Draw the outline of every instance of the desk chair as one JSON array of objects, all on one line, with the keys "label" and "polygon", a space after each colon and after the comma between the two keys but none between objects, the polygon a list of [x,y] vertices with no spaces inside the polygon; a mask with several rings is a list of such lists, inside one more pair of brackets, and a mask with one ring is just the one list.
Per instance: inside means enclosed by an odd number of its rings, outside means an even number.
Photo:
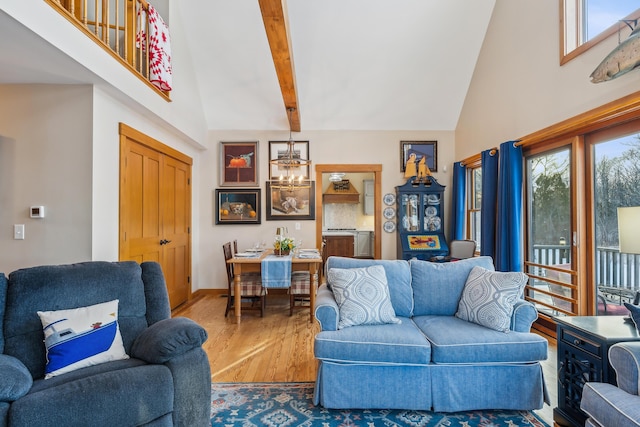
[{"label": "desk chair", "polygon": [[[259,310],[262,318],[264,316],[265,302],[265,292],[262,283],[261,277],[259,273],[242,273],[240,281],[241,287],[241,301],[251,302],[251,305],[242,310]],[[234,286],[235,276],[232,264],[226,262],[233,257],[231,242],[223,243],[223,249],[225,260],[225,265],[227,273],[228,285],[227,303],[225,313],[226,318],[228,314],[234,303]]]}]

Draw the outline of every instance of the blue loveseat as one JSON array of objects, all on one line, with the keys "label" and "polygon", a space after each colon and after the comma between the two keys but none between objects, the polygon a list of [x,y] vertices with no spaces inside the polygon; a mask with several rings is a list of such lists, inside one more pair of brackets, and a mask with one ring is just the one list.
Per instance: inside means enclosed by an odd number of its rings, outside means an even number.
[{"label": "blue loveseat", "polygon": [[[56,426],[210,426],[210,369],[207,357],[201,346],[207,337],[206,331],[191,320],[184,318],[171,318],[165,280],[159,264],[151,262],[88,262],[69,265],[34,267],[15,271],[7,277],[0,272],[0,426]],[[37,311],[58,311],[94,305],[118,299],[117,320],[127,358],[85,367],[45,379],[46,356],[42,324]]]},{"label": "blue loveseat", "polygon": [[327,261],[327,272],[333,268],[348,269],[380,265],[384,267],[392,306],[400,323],[352,326],[338,329],[340,315],[339,308],[331,288],[331,274],[328,274],[328,284],[320,287],[316,301],[315,316],[322,328],[315,338],[314,353],[319,362],[314,402],[328,408],[375,408],[440,411],[445,412],[485,409],[513,409],[528,410],[542,408],[546,394],[540,361],[547,359],[547,340],[529,331],[537,316],[537,310],[528,302],[519,299],[515,304],[508,333],[496,330],[463,320],[455,316],[467,278],[475,265],[493,271],[491,257],[478,257],[451,263],[434,263],[416,260],[365,260],[331,257]]}]

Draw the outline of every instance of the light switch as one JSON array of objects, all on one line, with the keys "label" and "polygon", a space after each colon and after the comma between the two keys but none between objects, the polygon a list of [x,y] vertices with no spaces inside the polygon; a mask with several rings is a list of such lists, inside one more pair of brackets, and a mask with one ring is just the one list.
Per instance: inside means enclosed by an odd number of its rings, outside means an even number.
[{"label": "light switch", "polygon": [[301,229],[301,225],[300,222],[295,222],[295,230],[299,230]]},{"label": "light switch", "polygon": [[24,224],[14,224],[14,239],[17,240],[24,240],[25,238],[25,228]]}]

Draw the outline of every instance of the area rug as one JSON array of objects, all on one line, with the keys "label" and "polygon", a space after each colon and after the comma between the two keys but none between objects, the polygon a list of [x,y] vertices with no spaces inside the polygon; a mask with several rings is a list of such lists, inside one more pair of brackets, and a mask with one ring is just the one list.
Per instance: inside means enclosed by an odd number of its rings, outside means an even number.
[{"label": "area rug", "polygon": [[478,411],[454,413],[437,413],[425,411],[391,410],[329,410],[313,404],[314,383],[212,383],[211,426],[230,427],[240,426],[245,427],[261,426],[272,427],[354,427],[358,426],[371,427],[379,426],[390,427],[518,427],[523,426],[550,427],[530,411]]}]

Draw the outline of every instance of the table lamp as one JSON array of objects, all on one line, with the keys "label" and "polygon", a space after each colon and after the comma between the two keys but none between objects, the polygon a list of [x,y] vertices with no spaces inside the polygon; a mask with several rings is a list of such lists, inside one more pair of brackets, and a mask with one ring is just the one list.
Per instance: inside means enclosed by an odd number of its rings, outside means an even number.
[{"label": "table lamp", "polygon": [[[640,205],[633,207],[617,207],[618,221],[619,243],[619,249],[620,253],[635,254],[640,254],[640,227],[638,223],[640,219]],[[640,327],[636,322],[637,311],[630,305],[626,302],[624,306],[631,311],[631,315],[634,319],[634,323],[636,323],[636,327],[640,332]],[[637,306],[640,302],[640,290],[635,295],[632,305]]]}]

